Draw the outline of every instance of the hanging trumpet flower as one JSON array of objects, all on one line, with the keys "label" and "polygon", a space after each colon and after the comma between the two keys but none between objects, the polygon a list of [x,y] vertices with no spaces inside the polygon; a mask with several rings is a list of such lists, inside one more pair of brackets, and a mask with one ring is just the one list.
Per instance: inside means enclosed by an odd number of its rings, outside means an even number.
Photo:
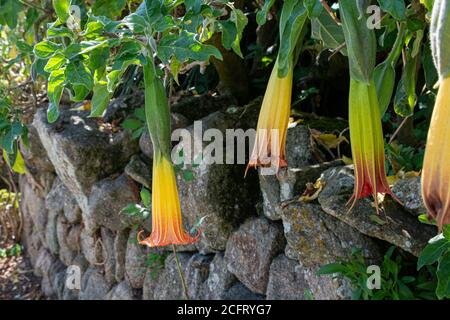
[{"label": "hanging trumpet flower", "polygon": [[373,81],[369,84],[350,79],[349,111],[350,135],[351,140],[353,160],[355,171],[355,181],[354,192],[349,202],[353,201],[351,208],[355,205],[357,199],[366,197],[372,195],[375,201],[376,207],[378,211],[378,204],[377,197],[378,193],[387,193],[393,195],[388,184],[385,171],[385,166],[384,143],[376,88]]},{"label": "hanging trumpet flower", "polygon": [[167,99],[163,85],[161,81],[156,75],[151,57],[147,57],[147,62],[144,66],[145,98],[145,110],[148,129],[152,140],[154,150],[152,192],[152,231],[149,237],[141,240],[138,234],[139,243],[145,245],[152,247],[156,246],[179,245],[183,245],[193,243],[198,239],[198,235],[194,237],[190,236],[183,228],[181,211],[173,165],[170,158],[170,118]]},{"label": "hanging trumpet flower", "polygon": [[286,167],[287,163],[285,159],[285,144],[291,106],[291,98],[293,77],[292,62],[287,75],[281,79],[278,75],[278,63],[276,62],[271,74],[264,98],[262,104],[257,126],[255,144],[249,162],[248,167],[255,167],[259,166],[266,167],[273,166],[277,172],[279,168]]},{"label": "hanging trumpet flower", "polygon": [[280,168],[287,166],[285,152],[286,138],[290,115],[293,78],[293,70],[299,54],[303,37],[306,31],[307,12],[302,1],[293,1],[289,0],[284,2],[281,15],[283,17],[280,21],[280,46],[277,59],[271,74],[264,97],[257,125],[255,142],[252,153],[250,157],[247,169],[251,167],[270,167],[272,172],[277,173]]},{"label": "hanging trumpet flower", "polygon": [[375,63],[376,44],[374,31],[366,27],[366,19],[361,18],[361,12],[366,12],[364,8],[359,8],[357,2],[353,0],[343,0],[339,2],[343,29],[346,42],[350,68],[349,116],[350,133],[353,159],[355,170],[355,182],[353,194],[349,201],[352,209],[358,199],[372,195],[378,212],[378,193],[387,193],[393,195],[388,184],[385,171],[385,165],[384,144],[379,104],[373,74]]},{"label": "hanging trumpet flower", "polygon": [[450,0],[435,0],[433,8],[432,19],[430,28],[431,36],[431,45],[434,61],[439,74],[440,84],[433,112],[428,135],[423,167],[422,180],[422,192],[426,208],[430,217],[436,220],[439,230],[445,225],[450,223],[450,150],[448,146],[450,139],[450,63],[449,55],[450,53]]}]

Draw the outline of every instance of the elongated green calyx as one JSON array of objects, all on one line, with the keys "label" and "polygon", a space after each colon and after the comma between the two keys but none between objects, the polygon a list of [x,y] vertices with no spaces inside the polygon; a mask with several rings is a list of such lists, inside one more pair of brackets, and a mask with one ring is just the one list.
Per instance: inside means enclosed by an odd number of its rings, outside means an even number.
[{"label": "elongated green calyx", "polygon": [[153,145],[154,151],[155,153],[160,152],[166,157],[170,157],[170,137],[171,133],[170,122],[170,117],[168,101],[162,81],[156,74],[152,58],[148,56],[146,63],[143,67],[144,72],[145,94],[145,113],[147,125]]},{"label": "elongated green calyx", "polygon": [[449,57],[450,51],[450,0],[435,0],[433,7],[432,18],[430,26],[430,35],[433,58],[441,80],[450,76],[450,61]]},{"label": "elongated green calyx", "polygon": [[344,0],[340,0],[339,5],[343,29],[349,61],[350,70],[350,74],[353,79],[363,83],[370,84],[372,78],[372,74],[375,66],[376,40],[374,30],[368,27],[366,15],[367,1]]}]

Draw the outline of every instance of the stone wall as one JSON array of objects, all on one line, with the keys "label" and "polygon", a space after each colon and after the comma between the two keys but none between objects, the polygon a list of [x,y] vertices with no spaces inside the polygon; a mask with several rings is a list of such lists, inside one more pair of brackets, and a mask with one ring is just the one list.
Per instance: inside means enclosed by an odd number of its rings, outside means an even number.
[{"label": "stone wall", "polygon": [[[189,227],[202,220],[203,237],[194,245],[180,247],[178,257],[185,274],[189,295],[193,299],[307,299],[348,299],[352,290],[345,281],[317,276],[319,266],[349,255],[353,247],[361,248],[370,261],[378,262],[389,242],[416,256],[426,242],[436,231],[417,222],[416,215],[424,211],[419,194],[419,179],[402,180],[393,188],[405,206],[388,201],[385,208],[386,224],[377,224],[370,217],[376,213],[369,200],[360,201],[353,211],[348,214],[345,203],[351,195],[354,181],[352,168],[338,161],[319,163],[310,142],[310,131],[305,125],[289,129],[287,145],[290,167],[276,176],[259,176],[254,170],[244,179],[245,164],[198,166],[191,167],[195,179],[187,181],[180,177],[178,183],[184,220]],[[183,295],[174,257],[169,248],[149,248],[139,245],[136,239],[138,230],[151,230],[151,220],[124,215],[120,210],[129,204],[139,202],[139,191],[142,186],[151,187],[152,145],[147,133],[138,140],[132,140],[130,132],[119,130],[87,117],[87,112],[65,109],[56,124],[48,124],[44,109],[39,109],[30,128],[29,146],[23,150],[29,173],[20,177],[24,221],[23,241],[37,276],[42,277],[42,291],[48,297],[62,299],[181,299]],[[223,132],[231,128],[255,128],[260,99],[244,107],[233,106],[226,98],[193,98],[190,105],[181,104],[173,107],[172,124],[174,128],[186,127],[191,131],[193,121],[202,119],[203,129],[215,128]],[[313,182],[320,177],[324,187],[317,200],[308,203],[297,201],[307,182]],[[66,285],[67,276],[74,270],[75,265],[81,272],[80,290]]]}]

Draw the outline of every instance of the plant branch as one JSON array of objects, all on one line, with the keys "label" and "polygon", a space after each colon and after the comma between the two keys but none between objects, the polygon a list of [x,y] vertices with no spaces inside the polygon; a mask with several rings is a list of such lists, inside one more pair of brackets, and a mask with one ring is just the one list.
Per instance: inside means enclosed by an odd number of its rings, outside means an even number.
[{"label": "plant branch", "polygon": [[320,0],[320,1],[322,5],[329,14],[331,17],[336,23],[336,24],[341,25],[341,21],[340,21],[332,10],[330,6],[328,4],[326,0]]}]

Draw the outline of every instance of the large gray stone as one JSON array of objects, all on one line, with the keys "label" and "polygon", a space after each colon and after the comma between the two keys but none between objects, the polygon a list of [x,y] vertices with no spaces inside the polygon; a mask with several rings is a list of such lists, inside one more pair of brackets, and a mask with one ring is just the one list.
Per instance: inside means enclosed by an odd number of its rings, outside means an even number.
[{"label": "large gray stone", "polygon": [[338,259],[350,257],[353,248],[361,248],[366,258],[375,261],[380,258],[379,248],[370,238],[361,234],[354,228],[334,217],[329,215],[322,210],[320,205],[316,203],[310,203],[296,202],[290,204],[284,208],[282,214],[284,233],[290,250],[287,253],[290,258],[300,260],[304,266],[311,266],[336,262]]},{"label": "large gray stone", "polygon": [[[332,167],[338,166],[344,163],[340,160],[336,160],[334,161],[308,165],[307,163],[303,163],[301,167],[289,167],[281,169],[277,175],[262,175],[260,170],[259,180],[263,201],[263,211],[265,216],[272,220],[280,220],[284,202],[300,196],[305,191],[307,183],[314,183],[320,176],[322,172]],[[311,158],[308,162],[314,162]]]},{"label": "large gray stone", "polygon": [[142,288],[143,286],[146,273],[147,269],[147,256],[149,250],[156,250],[154,249],[149,249],[145,246],[142,245],[137,242],[137,232],[138,231],[134,230],[130,233],[128,241],[125,258],[125,277],[128,282],[132,288]]},{"label": "large gray stone", "polygon": [[226,247],[225,258],[228,270],[232,273],[244,284],[252,291],[256,293],[265,294],[268,280],[269,269],[273,258],[284,249],[285,245],[282,228],[279,224],[271,222],[262,217],[249,219],[243,224],[231,235]]},{"label": "large gray stone", "polygon": [[223,300],[264,300],[265,296],[255,293],[251,291],[245,286],[241,283],[237,282],[239,283],[234,284],[231,288],[227,290],[224,296]]},{"label": "large gray stone", "polygon": [[269,279],[267,289],[266,296],[268,300],[301,300],[305,299],[304,294],[308,287],[306,282],[301,272],[298,261],[292,260],[283,255],[280,255],[274,259],[270,267]]},{"label": "large gray stone", "polygon": [[393,185],[392,190],[394,193],[402,203],[404,208],[405,209],[413,214],[413,215],[418,216],[427,212],[422,198],[421,187],[421,177],[411,177],[413,178],[400,179]]},{"label": "large gray stone", "polygon": [[205,282],[202,295],[202,299],[211,300],[220,300],[225,298],[228,291],[237,281],[236,277],[228,271],[223,252],[219,252],[214,255],[214,257],[209,266],[209,270],[208,277]]},{"label": "large gray stone", "polygon": [[82,253],[90,265],[96,265],[102,262],[102,250],[99,241],[98,235],[91,235],[84,227],[80,234],[80,248]]},{"label": "large gray stone", "polygon": [[125,172],[130,178],[149,189],[151,189],[151,185],[152,177],[151,175],[152,169],[151,165],[147,165],[138,155],[134,155],[129,162],[125,168]]},{"label": "large gray stone", "polygon": [[76,256],[79,248],[79,242],[81,234],[81,225],[73,225],[69,224],[63,216],[59,216],[57,220],[56,230],[59,249],[59,258],[66,266],[71,265],[73,260]]},{"label": "large gray stone", "polygon": [[116,279],[115,275],[116,267],[115,252],[114,248],[115,234],[110,230],[105,228],[101,228],[102,250],[102,263],[104,267],[104,276],[109,285],[115,283]]},{"label": "large gray stone", "polygon": [[[178,184],[182,211],[186,222],[189,226],[195,225],[202,220],[201,228],[203,232],[197,247],[200,251],[205,252],[224,250],[230,233],[244,220],[255,213],[254,203],[259,196],[255,172],[251,172],[244,178],[246,163],[238,164],[210,164],[214,155],[202,153],[195,145],[202,145],[204,152],[210,143],[202,142],[201,136],[208,129],[214,129],[217,136],[221,136],[228,129],[238,128],[245,130],[254,126],[257,118],[259,103],[254,103],[245,107],[228,109],[228,110],[214,113],[202,119],[201,126],[197,124],[197,130],[195,125],[188,128],[190,138],[182,139],[176,150],[183,149],[185,159],[190,157],[193,162],[201,162],[198,166],[184,163],[187,170],[192,170],[194,178],[188,182],[179,174],[178,179]],[[218,158],[217,161],[225,161],[226,152],[223,159]],[[217,140],[218,146],[222,146],[220,140]]]},{"label": "large gray stone", "polygon": [[84,274],[82,279],[82,283],[81,290],[79,294],[79,300],[102,300],[106,299],[106,297],[110,289],[110,286],[102,275],[97,269],[90,267]]},{"label": "large gray stone", "polygon": [[38,190],[34,188],[30,183],[23,181],[27,179],[24,178],[21,183],[21,207],[24,216],[30,216],[33,223],[32,228],[32,232],[39,236],[40,240],[44,245],[46,242],[46,237],[45,237],[48,214],[47,210],[45,206],[45,199],[41,195]]},{"label": "large gray stone", "polygon": [[[354,181],[353,170],[352,166],[332,168],[324,172],[321,179],[325,186],[319,195],[318,200],[321,206],[324,211],[358,230],[360,233],[389,242],[416,256],[418,256],[430,238],[436,235],[436,230],[434,227],[420,223],[417,218],[407,212],[399,205],[388,201],[389,206],[386,206],[384,212],[375,219],[377,213],[369,198],[361,199],[357,202],[352,211],[348,212],[349,210],[347,203],[352,194]],[[379,220],[385,221],[381,224]]]},{"label": "large gray stone", "polygon": [[117,285],[108,293],[106,298],[109,300],[134,300],[133,292],[131,288],[125,280]]},{"label": "large gray stone", "polygon": [[128,205],[134,203],[139,202],[139,189],[135,183],[125,175],[122,175],[115,179],[109,178],[102,180],[94,185],[89,199],[88,209],[88,215],[97,225],[106,227],[114,231],[120,231],[132,225],[141,223],[143,221],[142,217],[132,217],[120,212]]},{"label": "large gray stone", "polygon": [[45,109],[38,109],[34,118],[33,125],[36,129],[48,156],[55,168],[57,174],[64,184],[71,192],[77,201],[83,213],[88,215],[88,197],[92,187],[95,182],[112,174],[123,168],[132,154],[136,153],[138,147],[137,142],[132,140],[130,132],[126,130],[115,134],[100,131],[96,120],[88,117],[88,112],[63,109],[58,122],[48,124]]},{"label": "large gray stone", "polygon": [[125,269],[126,251],[129,237],[130,231],[127,229],[117,232],[114,241],[114,249],[115,271],[115,278],[117,282],[121,282],[124,278],[125,273]]},{"label": "large gray stone", "polygon": [[[150,300],[174,300],[184,299],[184,294],[174,254],[170,254],[165,261],[164,268],[156,272],[149,269],[146,274],[143,291],[143,299]],[[203,291],[209,275],[210,265],[212,259],[212,255],[193,254],[181,252],[177,254],[184,275],[189,297],[191,299],[204,299]]]}]

